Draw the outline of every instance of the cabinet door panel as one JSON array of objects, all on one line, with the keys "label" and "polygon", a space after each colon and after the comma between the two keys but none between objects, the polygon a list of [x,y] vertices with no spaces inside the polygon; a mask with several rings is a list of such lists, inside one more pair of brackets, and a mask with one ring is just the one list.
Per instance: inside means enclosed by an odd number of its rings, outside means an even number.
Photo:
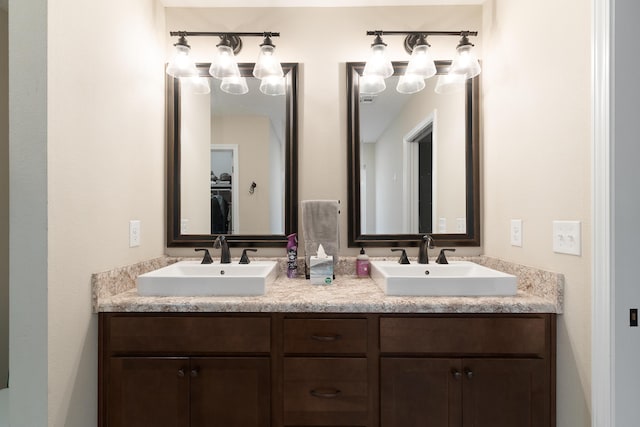
[{"label": "cabinet door panel", "polygon": [[462,395],[461,388],[462,383],[461,364],[460,359],[402,358],[381,358],[381,427],[460,427],[462,421],[460,408]]},{"label": "cabinet door panel", "polygon": [[187,375],[189,364],[187,358],[125,358],[115,357],[110,359],[109,395],[109,419],[107,425],[113,427],[189,427],[189,379]]},{"label": "cabinet door panel", "polygon": [[189,374],[191,381],[191,427],[208,427],[213,426],[236,427],[268,427],[270,423],[270,363],[268,358],[192,358]]},{"label": "cabinet door panel", "polygon": [[543,360],[527,359],[465,359],[463,363],[463,415],[464,427],[549,427],[550,422],[549,378]]}]

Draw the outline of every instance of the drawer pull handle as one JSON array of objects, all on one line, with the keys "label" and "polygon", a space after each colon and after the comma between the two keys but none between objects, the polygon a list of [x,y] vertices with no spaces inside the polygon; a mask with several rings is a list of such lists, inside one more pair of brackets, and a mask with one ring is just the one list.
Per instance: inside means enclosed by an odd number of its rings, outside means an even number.
[{"label": "drawer pull handle", "polygon": [[462,375],[458,370],[454,369],[452,369],[451,373],[454,379],[457,380],[461,379]]},{"label": "drawer pull handle", "polygon": [[464,372],[467,378],[467,379],[471,380],[473,377],[473,371],[471,369],[467,368],[466,367]]},{"label": "drawer pull handle", "polygon": [[314,334],[310,336],[313,340],[327,342],[331,341],[335,341],[341,338],[341,334]]},{"label": "drawer pull handle", "polygon": [[340,390],[336,389],[314,389],[310,391],[310,394],[315,397],[322,398],[336,398],[341,393]]},{"label": "drawer pull handle", "polygon": [[185,372],[184,369],[179,369],[177,373],[178,377],[183,377],[185,376]]}]

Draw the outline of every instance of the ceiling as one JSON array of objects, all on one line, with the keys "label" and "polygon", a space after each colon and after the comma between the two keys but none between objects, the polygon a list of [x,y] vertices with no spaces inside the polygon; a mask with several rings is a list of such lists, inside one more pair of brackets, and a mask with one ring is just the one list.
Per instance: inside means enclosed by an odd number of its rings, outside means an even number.
[{"label": "ceiling", "polygon": [[167,7],[352,7],[375,6],[414,6],[437,5],[478,5],[484,3],[485,0],[160,0]]}]

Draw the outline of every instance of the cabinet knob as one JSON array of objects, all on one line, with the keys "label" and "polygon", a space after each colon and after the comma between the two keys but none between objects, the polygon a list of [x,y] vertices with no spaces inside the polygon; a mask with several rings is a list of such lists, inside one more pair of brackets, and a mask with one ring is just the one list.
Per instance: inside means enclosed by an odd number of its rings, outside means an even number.
[{"label": "cabinet knob", "polygon": [[315,397],[322,398],[334,398],[338,396],[341,392],[337,389],[314,389],[310,391],[310,394]]},{"label": "cabinet knob", "polygon": [[178,377],[183,377],[185,376],[185,372],[183,368],[179,369],[177,373]]},{"label": "cabinet knob", "polygon": [[316,333],[312,335],[311,336],[312,339],[318,341],[326,341],[324,342],[331,341],[335,341],[341,338],[341,334],[320,334]]},{"label": "cabinet knob", "polygon": [[473,377],[473,371],[471,369],[467,368],[465,368],[464,372],[467,379],[472,379]]},{"label": "cabinet knob", "polygon": [[457,369],[452,369],[451,373],[454,379],[458,380],[461,379],[462,375]]},{"label": "cabinet knob", "polygon": [[197,377],[198,377],[199,373],[199,369],[195,368],[196,369],[192,369],[190,373],[190,376],[194,378]]}]

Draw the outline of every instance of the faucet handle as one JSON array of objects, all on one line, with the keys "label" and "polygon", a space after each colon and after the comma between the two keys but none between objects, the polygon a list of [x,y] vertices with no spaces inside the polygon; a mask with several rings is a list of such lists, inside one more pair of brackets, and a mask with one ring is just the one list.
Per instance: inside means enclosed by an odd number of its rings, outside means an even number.
[{"label": "faucet handle", "polygon": [[410,263],[407,256],[406,251],[405,249],[391,249],[393,252],[400,251],[402,252],[399,260],[398,263],[403,264],[410,264]]},{"label": "faucet handle", "polygon": [[202,260],[201,264],[212,264],[213,262],[213,260],[208,249],[204,248],[196,248],[195,250],[196,252],[200,251],[204,251],[204,256]]},{"label": "faucet handle", "polygon": [[257,249],[243,249],[242,254],[240,259],[239,264],[249,264],[250,262],[250,260],[248,256],[247,255],[247,251],[256,252],[257,252]]},{"label": "faucet handle", "polygon": [[448,261],[445,254],[446,251],[455,252],[455,249],[443,248],[440,252],[436,260],[436,263],[439,264],[448,264]]}]

